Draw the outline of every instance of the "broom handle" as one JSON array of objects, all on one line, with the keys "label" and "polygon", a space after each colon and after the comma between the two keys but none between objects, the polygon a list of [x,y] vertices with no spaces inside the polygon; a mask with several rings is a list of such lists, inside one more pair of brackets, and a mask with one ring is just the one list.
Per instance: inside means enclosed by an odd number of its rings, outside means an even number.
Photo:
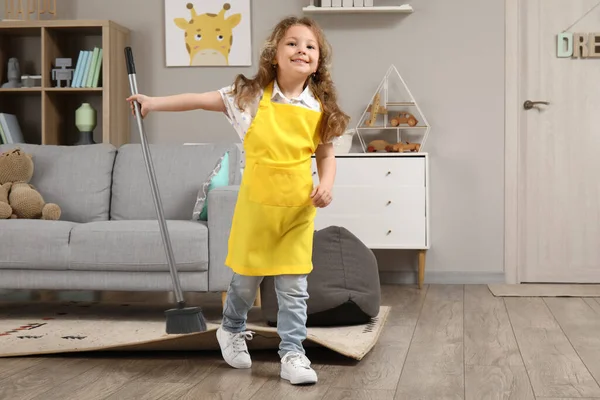
[{"label": "broom handle", "polygon": [[[168,231],[163,213],[163,208],[148,144],[142,120],[139,102],[133,101],[136,119],[141,141],[145,163],[150,183],[161,234],[175,290],[176,301],[181,308],[185,305],[178,274],[175,268],[175,260]],[[135,66],[131,47],[125,47],[125,55],[129,80],[130,88],[132,95],[138,94]]]}]

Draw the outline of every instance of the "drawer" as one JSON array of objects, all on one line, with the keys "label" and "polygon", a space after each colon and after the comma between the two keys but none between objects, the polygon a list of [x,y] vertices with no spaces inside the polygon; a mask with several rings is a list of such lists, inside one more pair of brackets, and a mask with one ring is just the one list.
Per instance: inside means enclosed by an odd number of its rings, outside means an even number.
[{"label": "drawer", "polygon": [[424,217],[426,213],[426,187],[405,186],[387,187],[375,186],[371,187],[363,186],[336,186],[333,190],[333,202],[327,207],[319,210],[329,215],[376,215],[380,215],[392,219],[400,219],[404,220],[412,218],[413,216]]},{"label": "drawer", "polygon": [[324,213],[319,209],[315,222],[315,230],[323,229],[329,226],[338,226],[343,227],[360,239],[367,247],[374,249],[380,248],[381,249],[417,249],[426,247],[426,220],[424,216],[414,216],[410,218],[395,219],[391,219],[385,216],[379,215],[358,214],[352,215],[337,215]]},{"label": "drawer", "polygon": [[[336,157],[337,163],[335,185],[358,185],[383,186],[388,187],[401,185],[402,186],[425,186],[425,177],[426,157],[410,156],[412,157],[359,157],[355,158],[347,157]],[[318,179],[318,175],[316,165],[316,161],[313,157],[313,175]]]}]

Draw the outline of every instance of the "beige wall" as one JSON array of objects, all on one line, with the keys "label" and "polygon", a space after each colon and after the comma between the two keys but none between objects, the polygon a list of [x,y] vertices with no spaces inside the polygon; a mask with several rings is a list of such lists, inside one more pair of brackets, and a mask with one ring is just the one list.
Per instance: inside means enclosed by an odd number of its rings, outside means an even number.
[{"label": "beige wall", "polygon": [[[504,47],[504,0],[414,0],[415,13],[410,15],[342,15],[317,17],[334,49],[333,73],[339,92],[342,106],[352,117],[355,123],[389,65],[394,63],[406,81],[432,126],[427,149],[431,156],[431,229],[432,247],[426,260],[429,282],[477,282],[502,279],[503,265]],[[213,90],[229,84],[237,73],[254,74],[255,66],[247,68],[166,68],[164,44],[164,0],[62,0],[64,16],[82,19],[111,19],[131,29],[140,91],[150,95],[164,95],[189,91]],[[236,135],[223,116],[205,112],[151,115],[145,123],[152,143],[237,141]],[[299,14],[309,0],[252,0],[254,63],[259,46],[271,27],[281,18],[289,14]],[[394,251],[377,251],[382,271],[413,270],[414,254]],[[398,280],[398,274],[385,274],[383,279]],[[132,130],[132,140],[137,141],[137,130]],[[386,4],[385,0],[375,0],[375,4]]]}]

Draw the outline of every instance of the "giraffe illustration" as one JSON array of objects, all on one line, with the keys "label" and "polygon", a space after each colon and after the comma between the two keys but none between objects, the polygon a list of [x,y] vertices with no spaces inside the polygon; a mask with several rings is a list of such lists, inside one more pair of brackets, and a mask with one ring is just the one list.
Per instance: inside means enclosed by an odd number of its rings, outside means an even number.
[{"label": "giraffe illustration", "polygon": [[242,16],[238,13],[225,18],[225,12],[231,8],[230,3],[225,3],[218,14],[207,13],[198,15],[192,3],[188,3],[186,7],[191,11],[191,19],[179,18],[174,19],[175,24],[185,32],[185,36],[186,48],[189,54],[190,60],[190,65],[228,65],[231,48],[233,41],[233,29],[240,23]]}]

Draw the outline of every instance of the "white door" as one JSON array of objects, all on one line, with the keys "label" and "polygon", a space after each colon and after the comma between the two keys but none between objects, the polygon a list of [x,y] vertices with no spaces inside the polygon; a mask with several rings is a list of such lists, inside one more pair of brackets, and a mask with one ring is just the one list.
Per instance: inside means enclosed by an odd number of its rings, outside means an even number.
[{"label": "white door", "polygon": [[[518,254],[518,273],[520,282],[600,283],[600,0],[523,0],[521,4],[519,27],[519,60],[520,68],[518,93],[520,101],[518,141]],[[559,57],[559,49],[570,51],[569,42],[565,39],[558,46],[558,35],[565,31],[574,35],[573,47],[574,55],[570,57]],[[532,109],[525,105],[526,101],[542,101],[550,104],[534,104]],[[585,42],[583,49],[577,44],[580,40]]]}]

